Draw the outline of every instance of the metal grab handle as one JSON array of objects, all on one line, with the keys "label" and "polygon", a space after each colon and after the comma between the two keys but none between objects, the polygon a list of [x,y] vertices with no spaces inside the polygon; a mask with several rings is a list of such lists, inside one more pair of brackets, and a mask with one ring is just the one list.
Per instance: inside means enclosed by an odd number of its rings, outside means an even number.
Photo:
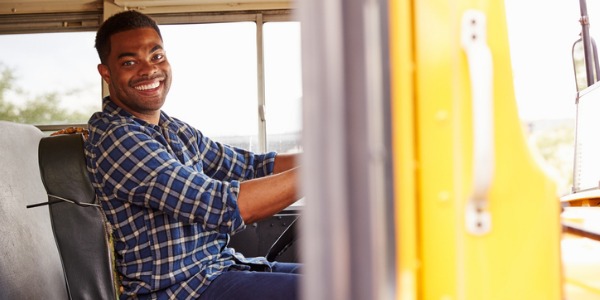
[{"label": "metal grab handle", "polygon": [[487,31],[486,16],[482,11],[468,10],[463,15],[462,21],[461,44],[466,54],[469,67],[471,86],[473,122],[473,142],[474,152],[473,191],[467,204],[465,217],[467,231],[473,234],[480,235],[488,233],[491,229],[491,217],[488,211],[488,194],[491,184],[494,171],[493,84],[493,66],[491,52],[487,44],[486,29]]}]

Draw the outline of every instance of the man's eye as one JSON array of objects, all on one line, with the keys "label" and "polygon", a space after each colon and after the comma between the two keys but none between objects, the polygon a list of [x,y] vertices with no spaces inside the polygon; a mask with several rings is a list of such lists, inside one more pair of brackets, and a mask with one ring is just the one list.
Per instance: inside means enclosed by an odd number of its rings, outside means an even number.
[{"label": "man's eye", "polygon": [[164,54],[157,54],[154,56],[154,60],[161,60],[165,57]]},{"label": "man's eye", "polygon": [[132,61],[126,61],[122,63],[122,66],[130,66],[134,65],[134,62]]}]

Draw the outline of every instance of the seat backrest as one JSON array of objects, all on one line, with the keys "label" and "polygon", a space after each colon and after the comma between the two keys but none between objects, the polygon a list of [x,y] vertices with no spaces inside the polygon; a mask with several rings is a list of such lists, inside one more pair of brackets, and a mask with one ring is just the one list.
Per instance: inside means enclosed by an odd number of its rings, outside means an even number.
[{"label": "seat backrest", "polygon": [[67,299],[67,292],[59,256],[53,236],[49,215],[45,209],[26,209],[27,204],[45,201],[46,194],[40,178],[40,174],[37,159],[38,144],[43,135],[42,131],[31,125],[24,125],[0,120],[0,299]]},{"label": "seat backrest", "polygon": [[114,299],[118,298],[113,263],[113,255],[110,234],[110,229],[101,209],[96,200],[95,194],[87,173],[83,145],[83,139],[81,134],[70,134],[42,138],[39,147],[39,165],[43,183],[48,195],[50,213],[56,242],[64,269],[68,292],[71,299]]}]

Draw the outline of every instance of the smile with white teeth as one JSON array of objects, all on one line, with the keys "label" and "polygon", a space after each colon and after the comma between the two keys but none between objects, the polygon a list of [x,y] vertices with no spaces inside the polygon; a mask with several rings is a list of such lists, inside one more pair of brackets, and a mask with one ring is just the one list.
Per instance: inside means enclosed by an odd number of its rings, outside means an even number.
[{"label": "smile with white teeth", "polygon": [[137,90],[141,91],[148,90],[156,88],[160,85],[160,82],[158,81],[157,81],[147,84],[134,87]]}]

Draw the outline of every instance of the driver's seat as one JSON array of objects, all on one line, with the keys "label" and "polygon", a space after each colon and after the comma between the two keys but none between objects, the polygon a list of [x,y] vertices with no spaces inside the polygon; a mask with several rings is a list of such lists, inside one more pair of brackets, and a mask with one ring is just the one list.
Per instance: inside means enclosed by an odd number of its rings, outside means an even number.
[{"label": "driver's seat", "polygon": [[110,227],[96,199],[95,194],[87,173],[83,144],[83,136],[79,134],[69,134],[41,138],[39,146],[39,165],[43,183],[48,196],[52,227],[61,259],[68,292],[70,299],[118,299],[119,287],[114,268],[113,250]]}]

